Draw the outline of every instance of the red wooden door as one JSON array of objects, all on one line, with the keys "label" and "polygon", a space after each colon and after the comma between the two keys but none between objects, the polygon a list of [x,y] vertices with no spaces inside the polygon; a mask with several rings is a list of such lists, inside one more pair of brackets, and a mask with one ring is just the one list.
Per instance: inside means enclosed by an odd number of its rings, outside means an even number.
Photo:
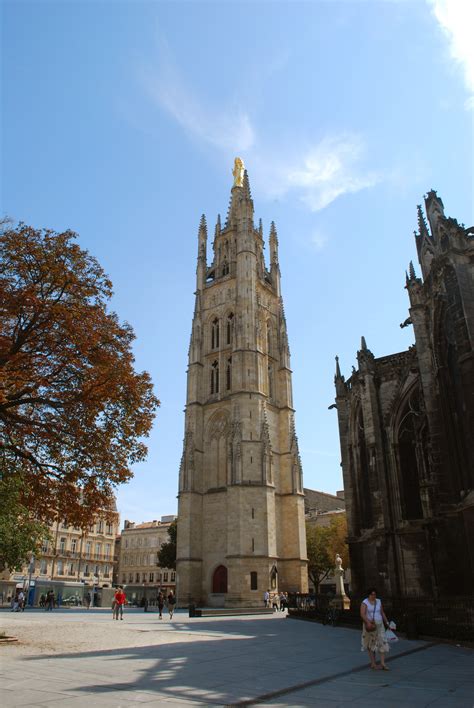
[{"label": "red wooden door", "polygon": [[212,592],[221,594],[223,593],[227,593],[227,569],[225,566],[221,565],[215,569],[213,576],[212,588]]}]

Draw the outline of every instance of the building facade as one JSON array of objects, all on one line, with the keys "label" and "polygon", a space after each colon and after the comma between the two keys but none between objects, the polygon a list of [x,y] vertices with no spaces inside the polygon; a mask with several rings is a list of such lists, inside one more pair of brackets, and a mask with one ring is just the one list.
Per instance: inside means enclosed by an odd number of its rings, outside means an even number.
[{"label": "building facade", "polygon": [[445,216],[441,199],[432,190],[424,200],[428,222],[418,206],[418,230],[415,237],[422,277],[417,277],[412,263],[405,279],[410,302],[409,318],[400,326],[413,325],[415,344],[406,351],[378,358],[369,350],[364,339],[357,355],[358,365],[346,383],[337,363],[335,380],[353,587],[360,594],[374,583],[384,595],[393,597],[463,595],[471,594],[474,578],[474,377],[473,347],[474,333],[474,231]]},{"label": "building facade", "polygon": [[88,529],[84,530],[72,526],[63,521],[54,522],[50,528],[50,538],[43,541],[41,548],[29,565],[16,572],[5,571],[0,579],[5,586],[2,594],[6,597],[7,593],[6,586],[10,588],[20,583],[42,586],[49,581],[66,584],[61,590],[62,599],[66,601],[68,597],[68,583],[76,583],[70,586],[70,596],[82,601],[83,592],[78,592],[76,585],[79,583],[84,587],[95,590],[112,586],[114,569],[117,562],[115,555],[115,543],[119,528],[119,516],[116,512],[107,518],[96,517],[91,523]]},{"label": "building facade", "polygon": [[173,569],[163,568],[159,566],[158,554],[161,546],[169,541],[168,530],[175,516],[166,516],[159,520],[138,524],[125,520],[120,539],[120,547],[117,580],[118,584],[125,586],[127,595],[133,595],[134,591],[139,601],[143,597],[150,599],[156,595],[160,589],[168,594],[171,589],[175,592],[176,580],[176,573]]},{"label": "building facade", "polygon": [[183,605],[193,602],[215,605],[244,606],[259,605],[265,590],[307,591],[307,569],[302,471],[294,422],[290,360],[286,322],[280,288],[277,233],[273,222],[270,231],[270,265],[265,265],[262,223],[254,225],[254,208],[247,174],[237,158],[228,214],[224,226],[218,217],[213,240],[211,265],[207,259],[208,237],[204,215],[199,226],[196,295],[189,355],[183,453],[179,476],[179,497],[177,559],[178,601]]}]

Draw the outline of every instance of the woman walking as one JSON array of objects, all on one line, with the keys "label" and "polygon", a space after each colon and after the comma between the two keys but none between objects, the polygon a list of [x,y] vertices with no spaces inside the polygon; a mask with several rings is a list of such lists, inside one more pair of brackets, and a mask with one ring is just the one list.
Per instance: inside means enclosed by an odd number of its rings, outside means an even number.
[{"label": "woman walking", "polygon": [[[367,650],[370,660],[370,669],[376,669],[389,670],[385,663],[385,655],[390,649],[385,637],[385,628],[388,627],[388,621],[383,609],[381,600],[377,598],[376,589],[370,588],[366,597],[361,604],[360,613],[363,622],[361,651]],[[377,651],[380,655],[380,668],[376,662],[376,655]]]}]

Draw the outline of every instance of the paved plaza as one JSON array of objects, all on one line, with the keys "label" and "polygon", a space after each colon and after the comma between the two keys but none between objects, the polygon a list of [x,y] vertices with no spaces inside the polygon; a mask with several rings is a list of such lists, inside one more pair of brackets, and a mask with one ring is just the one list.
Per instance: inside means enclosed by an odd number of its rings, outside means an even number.
[{"label": "paved plaza", "polygon": [[50,613],[29,610],[24,613],[0,612],[0,630],[19,637],[20,643],[0,646],[0,675],[1,703],[4,708],[23,706],[63,708],[99,706],[122,707],[135,705],[156,706],[171,704],[175,706],[239,706],[244,705],[345,707],[431,706],[441,708],[474,707],[474,650],[445,644],[402,640],[392,648],[388,664],[390,672],[373,671],[368,668],[366,655],[360,651],[360,634],[355,630],[288,619],[280,613],[270,616],[229,618],[188,618],[187,613],[178,612],[171,622],[166,616],[161,622],[156,613],[128,610],[123,621],[113,621],[108,611],[63,610]]}]

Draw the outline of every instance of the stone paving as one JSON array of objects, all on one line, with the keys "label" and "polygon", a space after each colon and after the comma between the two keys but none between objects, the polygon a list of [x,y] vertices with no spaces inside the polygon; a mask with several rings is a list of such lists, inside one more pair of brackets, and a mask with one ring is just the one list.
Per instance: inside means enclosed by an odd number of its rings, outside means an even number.
[{"label": "stone paving", "polygon": [[157,614],[128,610],[123,622],[112,621],[110,612],[66,610],[50,614],[42,612],[0,613],[0,629],[21,638],[19,645],[0,645],[0,675],[1,705],[5,708],[27,706],[59,708],[100,706],[121,708],[139,704],[147,706],[241,706],[245,705],[338,707],[387,708],[394,706],[449,708],[474,708],[474,650],[451,645],[402,640],[391,648],[388,672],[369,670],[366,655],[360,651],[360,634],[355,630],[288,619],[278,612],[275,616],[189,619],[186,613],[178,612],[173,620],[159,621]]}]

